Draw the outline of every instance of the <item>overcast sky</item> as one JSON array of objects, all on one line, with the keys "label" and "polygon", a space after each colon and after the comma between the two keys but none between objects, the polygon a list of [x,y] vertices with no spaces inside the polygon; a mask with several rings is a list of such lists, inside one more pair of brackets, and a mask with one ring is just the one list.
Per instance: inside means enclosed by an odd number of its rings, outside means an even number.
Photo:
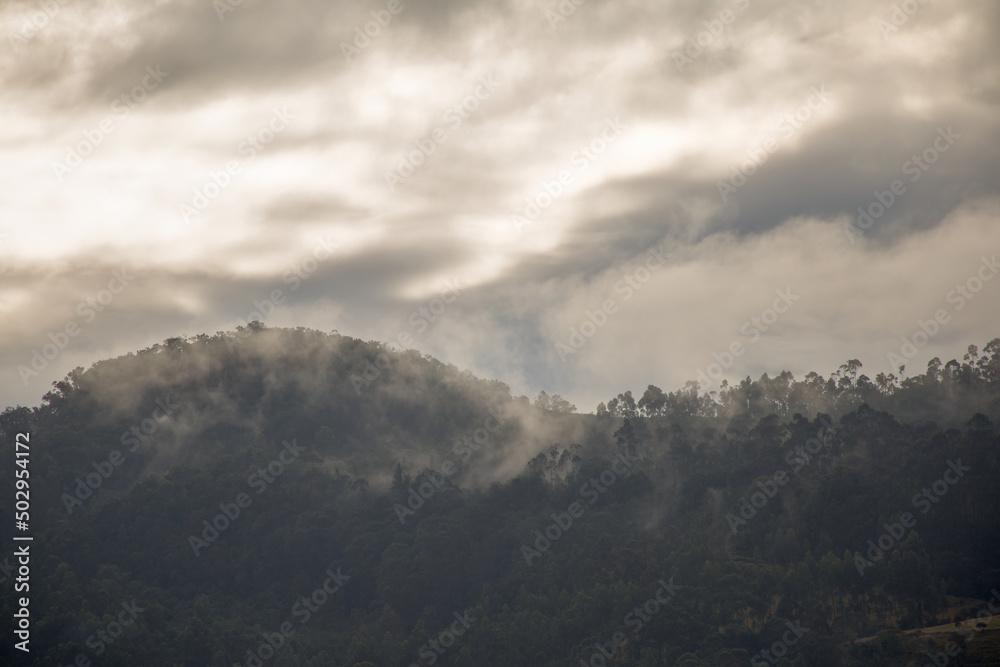
[{"label": "overcast sky", "polygon": [[795,1],[411,0],[328,1],[38,0],[0,3],[0,172],[0,367],[3,404],[33,404],[70,370],[179,336],[230,330],[259,310],[267,326],[303,326],[405,344],[534,396],[541,389],[565,395],[584,412],[626,388],[639,393],[651,383],[673,391],[738,350],[724,376],[731,380],[781,371],[830,373],[849,358],[860,358],[869,377],[896,370],[889,353],[907,357],[907,374],[921,373],[934,355],[945,361],[1000,335],[1000,223],[1000,5],[991,0]]}]

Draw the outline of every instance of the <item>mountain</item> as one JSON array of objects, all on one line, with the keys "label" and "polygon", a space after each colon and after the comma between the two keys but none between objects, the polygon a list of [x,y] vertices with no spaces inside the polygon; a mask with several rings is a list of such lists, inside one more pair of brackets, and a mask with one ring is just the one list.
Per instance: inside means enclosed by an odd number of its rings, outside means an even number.
[{"label": "mountain", "polygon": [[[1000,577],[999,487],[1000,337],[945,365],[935,358],[921,375],[866,377],[858,360],[849,360],[827,379],[813,372],[798,382],[787,371],[705,393],[695,381],[671,393],[650,385],[638,399],[626,391],[584,415],[559,396],[515,397],[503,382],[482,379],[419,353],[304,329],[270,329],[254,324],[234,332],[166,340],[162,345],[72,371],[36,408],[10,407],[0,417],[8,468],[30,471],[30,579],[19,583],[14,523],[5,520],[0,535],[12,547],[0,565],[3,612],[13,618],[29,596],[31,654],[15,649],[16,635],[1,645],[5,665],[493,665],[905,665],[945,657],[952,664],[996,664]],[[12,471],[0,500],[6,518],[16,511]],[[17,466],[14,451],[21,432],[29,438],[30,464]],[[919,630],[958,621],[955,632]]]}]

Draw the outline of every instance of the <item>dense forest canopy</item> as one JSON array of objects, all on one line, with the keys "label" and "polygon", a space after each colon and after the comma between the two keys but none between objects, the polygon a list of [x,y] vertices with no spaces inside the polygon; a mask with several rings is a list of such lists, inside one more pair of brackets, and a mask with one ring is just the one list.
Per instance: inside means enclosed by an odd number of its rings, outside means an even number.
[{"label": "dense forest canopy", "polygon": [[[933,358],[923,373],[864,375],[860,360],[849,360],[828,377],[781,372],[711,390],[693,381],[676,390],[625,391],[584,415],[560,395],[516,396],[500,381],[484,380],[416,352],[304,329],[271,329],[256,324],[233,332],[171,339],[146,350],[74,370],[34,408],[10,407],[0,417],[5,442],[30,432],[35,561],[31,583],[34,636],[30,661],[4,641],[4,664],[69,665],[523,665],[921,665],[940,653],[952,664],[985,665],[1000,661],[993,617],[1000,608],[1000,490],[997,486],[1000,406],[1000,337],[948,363]],[[2,574],[4,612],[16,608],[8,555]],[[0,507],[11,510],[12,494],[3,494]]]}]

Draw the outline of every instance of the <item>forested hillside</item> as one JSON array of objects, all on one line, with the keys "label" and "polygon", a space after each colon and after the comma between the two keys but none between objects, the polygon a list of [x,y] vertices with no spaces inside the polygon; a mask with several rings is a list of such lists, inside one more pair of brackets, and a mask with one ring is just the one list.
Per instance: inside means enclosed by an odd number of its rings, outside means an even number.
[{"label": "forested hillside", "polygon": [[[1000,664],[1000,594],[1000,436],[1000,337],[947,364],[934,358],[923,372],[867,377],[859,360],[850,360],[830,375],[777,373],[705,393],[695,381],[675,391],[624,392],[585,415],[559,396],[517,397],[499,380],[484,380],[415,352],[304,329],[269,329],[256,325],[235,332],[175,340],[73,372],[47,394],[40,408],[10,407],[0,417],[4,443],[30,432],[32,513],[32,651],[27,661],[4,629],[3,664],[64,665],[488,666],[922,665],[938,657],[950,665]],[[0,579],[4,613],[14,615],[16,563],[7,546]],[[4,517],[13,516],[13,492],[0,496]],[[0,536],[11,545],[12,521],[4,521]]]}]

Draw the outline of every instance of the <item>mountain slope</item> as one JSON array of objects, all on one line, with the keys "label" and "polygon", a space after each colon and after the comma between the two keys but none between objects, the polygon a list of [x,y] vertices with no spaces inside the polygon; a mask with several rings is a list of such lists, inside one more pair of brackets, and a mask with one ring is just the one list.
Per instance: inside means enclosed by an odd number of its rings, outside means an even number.
[{"label": "mountain slope", "polygon": [[[508,388],[418,354],[308,330],[257,328],[179,340],[72,372],[37,409],[9,408],[0,417],[7,443],[19,432],[31,433],[33,650],[29,661],[4,642],[6,664],[69,665],[78,659],[104,665],[580,665],[743,665],[764,649],[788,653],[778,665],[905,664],[927,646],[891,631],[948,622],[948,595],[988,602],[1000,583],[996,432],[1000,339],[964,363],[932,364],[925,375],[871,383],[851,361],[828,380],[813,374],[800,383],[784,373],[703,395],[695,384],[669,394],[650,386],[638,401],[623,392],[591,415],[571,414],[560,400],[514,398]],[[981,641],[961,639],[962,660],[974,665]],[[17,603],[8,576],[1,605],[12,614]],[[0,507],[9,510],[13,493],[3,494]]]}]

